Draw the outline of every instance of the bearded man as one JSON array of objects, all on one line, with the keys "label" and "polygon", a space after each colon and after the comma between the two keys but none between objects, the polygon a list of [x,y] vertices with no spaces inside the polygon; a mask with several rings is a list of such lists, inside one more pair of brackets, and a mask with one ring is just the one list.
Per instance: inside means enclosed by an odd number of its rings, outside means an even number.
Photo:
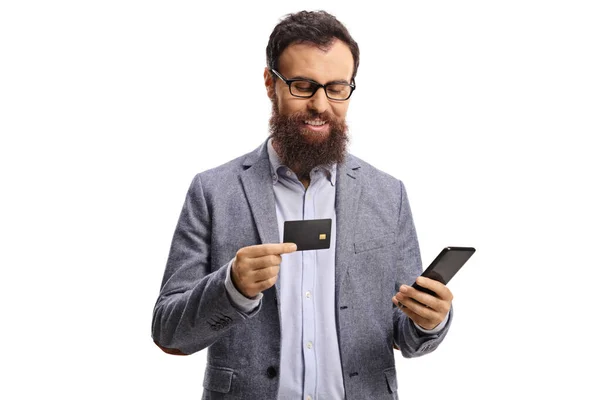
[{"label": "bearded man", "polygon": [[[451,292],[442,283],[419,277],[418,284],[435,292],[436,297],[408,286],[422,273],[419,247],[404,184],[345,151],[348,141],[345,119],[359,63],[359,48],[346,29],[335,17],[325,12],[302,12],[286,16],[275,28],[268,43],[264,83],[273,106],[269,137],[258,149],[217,168],[196,175],[191,184],[174,235],[159,297],[154,308],[152,331],[154,342],[168,354],[186,355],[208,348],[203,399],[395,399],[399,396],[393,349],[398,348],[406,358],[433,352],[445,336],[451,323]],[[330,248],[299,251],[294,243],[283,243],[284,221],[331,219]]]}]

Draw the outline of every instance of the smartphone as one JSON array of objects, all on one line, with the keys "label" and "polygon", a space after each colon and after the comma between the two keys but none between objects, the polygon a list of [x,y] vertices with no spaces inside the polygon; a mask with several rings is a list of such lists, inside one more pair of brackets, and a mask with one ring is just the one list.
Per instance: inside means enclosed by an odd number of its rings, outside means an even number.
[{"label": "smartphone", "polygon": [[[476,251],[474,247],[447,247],[443,249],[425,271],[420,275],[437,281],[447,285],[452,278]],[[415,282],[412,286],[419,290],[430,294],[436,296],[435,292],[420,286]]]}]

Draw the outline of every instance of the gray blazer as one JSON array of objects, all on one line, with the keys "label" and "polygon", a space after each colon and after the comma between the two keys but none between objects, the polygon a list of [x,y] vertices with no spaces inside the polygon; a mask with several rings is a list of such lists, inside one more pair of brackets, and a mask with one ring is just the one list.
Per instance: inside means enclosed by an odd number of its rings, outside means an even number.
[{"label": "gray blazer", "polygon": [[[189,354],[208,348],[207,362],[204,380],[204,399],[276,399],[278,390],[280,355],[280,335],[279,284],[265,291],[260,307],[249,314],[239,311],[228,298],[224,283],[228,264],[240,248],[261,243],[278,243],[279,237],[270,167],[266,142],[256,150],[219,167],[196,175],[189,189],[174,235],[160,293],[154,309],[152,328],[153,339],[159,346]],[[346,400],[396,399],[398,387],[394,359],[394,345],[398,346],[405,357],[419,356],[434,351],[446,334],[452,318],[440,333],[431,336],[421,333],[403,313],[393,306],[391,299],[402,283],[411,284],[422,271],[418,242],[404,186],[401,182],[349,154],[345,162],[337,167],[336,208],[337,230],[335,277],[336,321]]]}]

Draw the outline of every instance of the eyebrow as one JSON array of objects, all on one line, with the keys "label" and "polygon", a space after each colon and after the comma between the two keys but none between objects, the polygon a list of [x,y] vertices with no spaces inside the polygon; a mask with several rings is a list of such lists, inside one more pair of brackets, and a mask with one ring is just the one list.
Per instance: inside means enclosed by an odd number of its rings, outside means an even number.
[{"label": "eyebrow", "polygon": [[[324,85],[335,84],[349,84],[351,83],[344,79],[338,79],[340,80],[336,80],[330,81],[324,84]],[[308,77],[302,76],[294,76],[296,77],[288,78],[290,80],[295,80],[297,79],[302,80],[306,80],[318,83],[317,81]]]}]

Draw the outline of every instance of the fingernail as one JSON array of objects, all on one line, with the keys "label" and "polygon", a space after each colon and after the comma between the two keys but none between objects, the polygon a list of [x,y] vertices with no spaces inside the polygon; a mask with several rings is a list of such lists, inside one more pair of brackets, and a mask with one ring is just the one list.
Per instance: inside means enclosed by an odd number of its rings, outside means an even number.
[{"label": "fingernail", "polygon": [[402,285],[400,288],[400,291],[404,293],[406,293],[408,291],[408,287],[406,285]]},{"label": "fingernail", "polygon": [[297,250],[297,245],[295,243],[291,243],[288,247],[289,251],[291,251],[292,252]]}]

